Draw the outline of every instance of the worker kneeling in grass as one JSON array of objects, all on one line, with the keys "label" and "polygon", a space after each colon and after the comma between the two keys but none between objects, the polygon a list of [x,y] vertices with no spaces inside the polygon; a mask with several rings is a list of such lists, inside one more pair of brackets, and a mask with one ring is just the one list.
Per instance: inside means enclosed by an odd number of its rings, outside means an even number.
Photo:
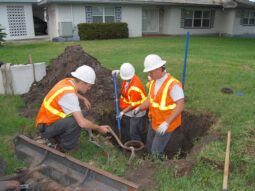
[{"label": "worker kneeling in grass", "polygon": [[60,150],[64,152],[73,149],[77,144],[80,134],[81,128],[89,130],[92,129],[104,134],[108,132],[110,127],[107,125],[102,125],[100,126],[93,123],[85,118],[87,113],[81,110],[78,98],[83,101],[87,108],[91,107],[90,103],[85,97],[81,96],[78,92],[85,93],[90,90],[93,84],[95,83],[96,75],[93,69],[87,65],[83,65],[78,68],[73,72],[71,73],[72,77],[70,78],[66,78],[57,83],[49,92],[44,99],[36,119],[36,126],[39,130],[42,137],[48,139],[54,138],[58,139],[58,146]]},{"label": "worker kneeling in grass", "polygon": [[166,73],[165,67],[166,61],[162,60],[158,55],[154,54],[150,54],[145,58],[144,63],[144,72],[148,72],[151,79],[149,83],[149,93],[148,97],[145,102],[134,110],[134,114],[138,113],[142,110],[149,109],[149,113],[148,115],[150,123],[149,124],[146,144],[148,152],[152,154],[155,154],[158,158],[162,159],[164,152],[166,146],[169,141],[174,130],[181,126],[181,113],[184,109],[184,93],[182,88],[182,84],[176,79],[172,76]]},{"label": "worker kneeling in grass", "polygon": [[131,140],[135,140],[142,141],[142,138],[144,126],[143,124],[144,118],[146,111],[141,112],[137,115],[134,115],[133,112],[134,109],[142,104],[146,99],[147,94],[142,84],[142,83],[137,75],[135,75],[135,70],[132,64],[128,63],[123,63],[120,68],[120,70],[115,70],[111,73],[114,74],[112,75],[120,73],[120,76],[123,81],[122,83],[121,92],[120,103],[120,107],[122,110],[119,116],[121,120],[122,118],[122,124],[123,124],[121,129],[122,141],[125,142]]}]

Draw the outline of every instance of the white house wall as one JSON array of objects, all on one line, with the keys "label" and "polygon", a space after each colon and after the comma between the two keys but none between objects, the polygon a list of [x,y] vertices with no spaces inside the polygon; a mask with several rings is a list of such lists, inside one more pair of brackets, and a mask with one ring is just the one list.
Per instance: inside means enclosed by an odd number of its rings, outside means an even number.
[{"label": "white house wall", "polygon": [[[58,5],[50,5],[48,8],[48,15],[49,19],[48,23],[49,31],[50,38],[58,37],[59,35],[59,22],[72,22],[73,24],[74,36],[78,35],[78,29],[77,25],[80,23],[86,23],[85,6],[97,6],[99,5],[87,4],[60,4]],[[122,7],[122,16],[121,14],[122,20],[120,21],[128,23],[129,35],[131,37],[137,37],[142,36],[142,10],[141,6],[120,6]],[[98,6],[105,6],[107,5],[101,4]],[[115,6],[117,5],[112,5]]]},{"label": "white house wall", "polygon": [[225,10],[221,11],[220,16],[220,27],[221,25],[219,32],[224,35],[233,35],[234,18],[235,16],[235,10],[231,9],[233,10]]},{"label": "white house wall", "polygon": [[233,33],[231,34],[236,35],[249,34],[253,34],[254,36],[255,32],[255,28],[254,24],[253,26],[245,26],[240,24],[240,18],[241,20],[239,13],[238,14],[239,10],[235,10],[235,16],[233,18],[234,22],[233,20]]},{"label": "white house wall", "polygon": [[[220,34],[235,35],[249,33],[253,33],[254,35],[255,27],[253,26],[240,26],[240,19],[236,15],[237,9],[231,9],[213,8],[215,12],[214,24],[213,28],[205,28],[197,29],[191,28],[187,29],[181,28],[181,14],[182,8],[187,9],[194,9],[199,10],[212,8],[213,7],[205,7],[173,6],[159,6],[160,10],[159,34],[176,35],[185,35],[188,30],[192,35]],[[129,36],[132,37],[138,37],[142,36],[142,13],[143,7],[147,7],[144,5],[130,5],[108,4],[103,4],[83,3],[75,4],[68,3],[64,4],[50,4],[48,7],[48,17],[49,15],[48,25],[50,38],[59,37],[59,22],[73,22],[74,37],[78,35],[78,29],[77,25],[80,23],[85,23],[86,19],[85,6],[103,6],[101,7],[110,6],[121,6],[121,22],[125,22],[128,24]],[[162,13],[162,9],[164,10]]]},{"label": "white house wall", "polygon": [[[219,12],[221,11],[217,10],[216,10],[214,23],[214,27],[213,28],[193,29],[192,28],[188,29],[181,28],[181,7],[165,7],[164,12],[163,30],[163,34],[178,35],[182,35],[186,34],[186,32],[190,31],[190,34],[215,34],[219,33],[220,27],[220,20],[221,20]],[[188,9],[190,8],[188,7],[182,7]],[[201,8],[195,8],[197,10]]]},{"label": "white house wall", "polygon": [[[34,38],[35,37],[34,30],[33,16],[32,5],[30,4],[19,4],[8,3],[4,4],[0,4],[0,23],[5,29],[5,31],[3,32],[7,33],[5,40],[17,40]],[[9,28],[7,12],[7,6],[9,5],[13,6],[14,5],[24,6],[25,17],[26,29],[26,35],[20,36],[10,36],[10,32]]]},{"label": "white house wall", "polygon": [[62,5],[58,5],[58,8],[59,18],[58,22],[72,22],[73,24],[74,35],[77,36],[78,34],[78,29],[77,25],[80,23],[84,23],[86,22],[85,9],[85,5],[83,4],[78,4],[80,5],[74,4],[64,4]]},{"label": "white house wall", "polygon": [[58,13],[57,5],[53,4],[49,6],[47,10],[48,18],[47,17],[48,23],[48,34],[50,38],[58,37],[59,36],[58,33],[58,24],[57,26],[58,20],[58,16],[57,11]]},{"label": "white house wall", "polygon": [[136,6],[122,6],[122,22],[126,22],[128,24],[129,34],[130,37],[138,37],[142,36],[142,7]]}]

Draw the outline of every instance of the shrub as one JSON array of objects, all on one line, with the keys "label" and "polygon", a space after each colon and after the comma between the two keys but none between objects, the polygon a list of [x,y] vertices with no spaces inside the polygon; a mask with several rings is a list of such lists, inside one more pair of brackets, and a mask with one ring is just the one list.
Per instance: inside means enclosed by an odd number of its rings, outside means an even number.
[{"label": "shrub", "polygon": [[3,32],[4,28],[0,25],[0,45],[1,47],[3,40],[4,42],[3,38],[6,37],[6,33]]},{"label": "shrub", "polygon": [[85,40],[104,39],[109,39],[124,38],[128,38],[128,30],[127,23],[82,23],[78,25],[78,32],[81,40]]}]

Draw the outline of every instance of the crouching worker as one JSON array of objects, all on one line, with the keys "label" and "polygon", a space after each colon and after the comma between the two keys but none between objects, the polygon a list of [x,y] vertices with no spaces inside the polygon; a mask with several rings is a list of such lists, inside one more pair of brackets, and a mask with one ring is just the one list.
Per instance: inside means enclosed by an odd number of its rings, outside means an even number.
[{"label": "crouching worker", "polygon": [[95,82],[96,76],[94,71],[90,66],[84,65],[78,68],[73,72],[71,74],[72,78],[66,78],[57,83],[49,92],[44,99],[37,116],[36,121],[36,125],[42,137],[47,139],[56,138],[58,139],[58,144],[59,150],[63,151],[63,152],[71,150],[76,147],[80,134],[81,128],[89,130],[92,129],[104,134],[108,132],[110,127],[107,125],[97,125],[85,118],[87,114],[81,111],[78,98],[85,102],[85,106],[90,106],[90,104],[85,97],[81,96],[78,92],[85,93],[90,90],[92,86]]},{"label": "crouching worker", "polygon": [[120,68],[120,72],[119,70],[115,70],[111,73],[114,74],[112,75],[120,73],[120,76],[123,81],[122,83],[120,101],[120,107],[122,110],[119,117],[122,119],[122,124],[123,124],[121,129],[122,141],[125,142],[129,140],[135,140],[142,141],[142,138],[144,126],[143,124],[144,118],[146,111],[140,112],[137,116],[133,115],[133,110],[137,107],[141,105],[146,99],[147,94],[138,76],[136,75],[135,74],[135,70],[132,64],[128,63],[123,63]]},{"label": "crouching worker", "polygon": [[147,141],[147,149],[149,153],[154,154],[160,159],[162,159],[164,152],[165,148],[171,137],[174,130],[180,127],[181,123],[181,114],[184,109],[184,94],[181,83],[176,79],[172,76],[166,72],[165,67],[166,61],[162,60],[158,55],[154,54],[150,54],[145,58],[144,63],[144,72],[147,72],[151,78],[149,85],[149,94],[147,99],[142,105],[138,107],[134,110],[134,114],[139,113],[139,111],[149,108],[149,117],[150,123],[148,128]]}]

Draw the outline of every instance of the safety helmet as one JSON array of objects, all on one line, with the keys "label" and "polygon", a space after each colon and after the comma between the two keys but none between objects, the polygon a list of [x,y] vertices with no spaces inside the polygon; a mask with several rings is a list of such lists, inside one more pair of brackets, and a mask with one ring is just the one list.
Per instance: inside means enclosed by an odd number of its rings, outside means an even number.
[{"label": "safety helmet", "polygon": [[71,75],[76,78],[84,82],[91,84],[95,84],[96,75],[94,69],[89,66],[85,65],[79,67],[73,72],[71,72]]},{"label": "safety helmet", "polygon": [[135,74],[135,70],[132,64],[128,63],[123,63],[120,68],[120,75],[121,79],[125,80],[129,80],[132,79]]},{"label": "safety helmet", "polygon": [[161,59],[161,57],[155,54],[151,54],[147,56],[146,57],[144,61],[144,68],[143,72],[149,72],[155,69],[159,68],[164,65],[165,65],[166,61]]}]

